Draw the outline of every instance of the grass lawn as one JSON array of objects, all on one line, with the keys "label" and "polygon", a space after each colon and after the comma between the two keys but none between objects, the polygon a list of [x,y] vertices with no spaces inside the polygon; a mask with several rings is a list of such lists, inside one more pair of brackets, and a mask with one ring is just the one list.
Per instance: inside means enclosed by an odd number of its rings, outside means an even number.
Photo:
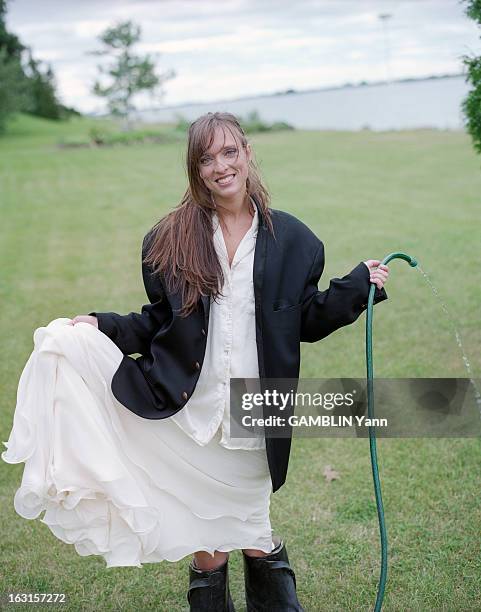
[{"label": "grass lawn", "polygon": [[[0,416],[1,442],[9,439],[18,379],[32,348],[32,331],[55,318],[97,310],[124,313],[139,309],[146,300],[140,276],[140,246],[143,235],[153,223],[179,202],[187,186],[183,142],[88,149],[60,149],[57,142],[86,136],[91,119],[58,125],[22,117],[0,141],[1,334],[3,345],[0,380],[2,402]],[[438,289],[457,324],[475,377],[481,379],[481,275],[479,261],[481,162],[464,133],[426,131],[371,133],[297,131],[259,134],[250,138],[271,195],[273,207],[291,212],[307,223],[325,244],[326,266],[319,288],[325,289],[331,277],[344,275],[362,260],[400,250],[416,257]],[[480,439],[416,439],[378,439],[379,465],[389,542],[389,570],[384,609],[390,611],[473,611],[481,608],[480,543]],[[287,483],[271,499],[271,516],[274,532],[283,535],[297,576],[299,598],[307,611],[359,611],[373,608],[379,575],[380,547],[367,439],[295,439]],[[2,591],[67,593],[67,610],[187,610],[188,557],[177,563],[146,564],[143,568],[113,568],[106,572],[102,557],[80,557],[72,547],[56,539],[44,523],[21,519],[13,509],[13,496],[20,483],[23,466],[0,463]],[[380,377],[466,377],[466,372],[448,320],[421,275],[399,260],[394,260],[386,290],[390,299],[374,309],[374,373]],[[364,317],[319,343],[302,346],[302,377],[364,377]],[[237,610],[244,610],[241,553],[231,554],[231,590]],[[327,463],[341,473],[341,479],[328,483],[321,474]]]}]

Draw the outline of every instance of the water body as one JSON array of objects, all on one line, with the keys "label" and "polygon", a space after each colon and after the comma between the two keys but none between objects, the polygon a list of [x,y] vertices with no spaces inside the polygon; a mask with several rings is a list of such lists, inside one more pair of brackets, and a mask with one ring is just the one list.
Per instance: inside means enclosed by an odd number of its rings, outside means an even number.
[{"label": "water body", "polygon": [[281,94],[204,103],[166,107],[139,113],[139,118],[146,121],[174,122],[179,114],[191,121],[206,112],[226,111],[243,116],[252,111],[258,111],[262,119],[269,122],[286,121],[298,129],[333,130],[353,130],[370,129],[378,131],[428,128],[458,130],[465,128],[460,104],[471,88],[463,76],[446,77],[396,82]]}]

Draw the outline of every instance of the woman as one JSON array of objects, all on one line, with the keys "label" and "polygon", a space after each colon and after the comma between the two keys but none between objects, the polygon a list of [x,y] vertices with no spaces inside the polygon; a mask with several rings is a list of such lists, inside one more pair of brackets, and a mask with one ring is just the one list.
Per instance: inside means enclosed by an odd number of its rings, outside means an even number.
[{"label": "woman", "polygon": [[228,113],[208,113],[190,125],[187,152],[188,188],[180,204],[146,233],[142,250],[142,274],[149,301],[138,314],[95,313],[57,320],[35,331],[35,349],[21,377],[15,419],[4,461],[26,463],[22,485],[15,497],[15,506],[20,515],[33,519],[46,508],[44,520],[60,539],[74,544],[79,554],[103,554],[109,567],[179,559],[193,552],[188,595],[191,610],[234,610],[228,587],[228,559],[230,550],[243,550],[247,610],[303,610],[297,598],[295,575],[289,564],[284,541],[272,535],[269,517],[270,494],[285,483],[291,438],[231,438],[229,378],[298,379],[301,341],[313,342],[356,320],[366,307],[370,283],[376,283],[375,303],[387,298],[383,286],[390,271],[376,259],[360,262],[345,278],[333,279],[325,292],[316,288],[324,266],[324,245],[305,225],[290,214],[269,208],[269,195],[258,174],[251,147],[235,117]]}]

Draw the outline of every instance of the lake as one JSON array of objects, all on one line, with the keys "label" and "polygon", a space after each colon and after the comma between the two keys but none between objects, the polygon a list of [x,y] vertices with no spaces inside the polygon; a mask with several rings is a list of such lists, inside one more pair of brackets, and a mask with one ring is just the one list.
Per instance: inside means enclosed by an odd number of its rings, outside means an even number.
[{"label": "lake", "polygon": [[445,77],[353,86],[269,95],[231,100],[173,106],[138,113],[139,119],[146,121],[173,122],[179,114],[191,121],[206,112],[226,111],[243,116],[256,109],[264,121],[286,121],[298,129],[333,130],[394,130],[428,128],[459,130],[464,129],[461,103],[470,88],[464,76]]}]

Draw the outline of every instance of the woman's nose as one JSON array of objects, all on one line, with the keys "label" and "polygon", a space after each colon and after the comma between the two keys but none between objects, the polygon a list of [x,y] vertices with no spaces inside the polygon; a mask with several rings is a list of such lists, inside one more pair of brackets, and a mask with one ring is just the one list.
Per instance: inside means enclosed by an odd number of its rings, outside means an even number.
[{"label": "woman's nose", "polygon": [[215,172],[220,174],[221,173],[227,169],[227,165],[224,161],[220,159],[216,159],[214,162],[214,170]]}]

